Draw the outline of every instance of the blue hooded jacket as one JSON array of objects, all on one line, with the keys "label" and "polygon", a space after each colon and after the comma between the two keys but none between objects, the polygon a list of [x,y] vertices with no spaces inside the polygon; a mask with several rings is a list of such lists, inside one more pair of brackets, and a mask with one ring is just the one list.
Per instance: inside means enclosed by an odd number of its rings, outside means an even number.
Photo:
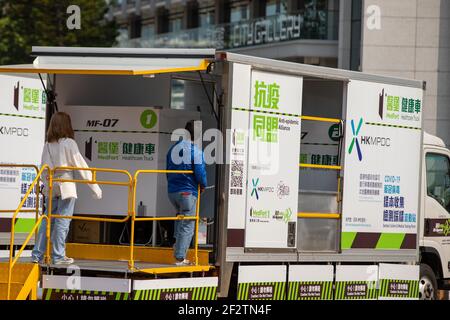
[{"label": "blue hooded jacket", "polygon": [[[168,188],[168,193],[183,192],[191,192],[194,196],[198,196],[197,188],[199,183],[202,188],[205,188],[207,184],[206,168],[204,158],[203,151],[198,148],[192,141],[182,140],[173,145],[168,151],[166,159],[166,170],[190,170],[194,171],[194,174],[167,174]],[[174,153],[172,157],[172,152]]]}]

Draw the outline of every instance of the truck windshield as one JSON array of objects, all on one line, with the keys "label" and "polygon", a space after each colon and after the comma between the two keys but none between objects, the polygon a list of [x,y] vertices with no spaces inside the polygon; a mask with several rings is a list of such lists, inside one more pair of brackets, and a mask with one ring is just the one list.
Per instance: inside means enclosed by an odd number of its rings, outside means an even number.
[{"label": "truck windshield", "polygon": [[427,195],[437,200],[450,214],[450,162],[448,156],[442,154],[432,153],[428,153],[426,156],[427,182]]}]

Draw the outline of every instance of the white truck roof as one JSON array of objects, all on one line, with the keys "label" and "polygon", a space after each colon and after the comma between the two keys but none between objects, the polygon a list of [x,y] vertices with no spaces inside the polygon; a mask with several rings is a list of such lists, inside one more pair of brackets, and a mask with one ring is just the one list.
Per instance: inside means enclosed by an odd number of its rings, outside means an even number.
[{"label": "white truck roof", "polygon": [[0,66],[0,72],[5,73],[38,73],[61,74],[92,74],[115,75],[145,75],[174,72],[197,71],[206,70],[210,60],[214,60],[215,54],[215,49],[178,49],[154,48],[150,49],[142,48],[96,48],[92,47],[88,48],[78,47],[33,47],[31,55],[36,57],[32,64]]},{"label": "white truck roof", "polygon": [[424,138],[423,143],[426,145],[430,145],[437,146],[445,148],[446,146],[443,140],[433,135],[429,134],[426,132],[424,132]]}]

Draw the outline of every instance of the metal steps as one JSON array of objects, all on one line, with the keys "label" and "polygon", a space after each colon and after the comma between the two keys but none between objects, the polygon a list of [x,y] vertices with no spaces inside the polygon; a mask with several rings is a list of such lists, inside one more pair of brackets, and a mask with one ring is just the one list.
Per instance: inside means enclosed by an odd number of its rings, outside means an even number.
[{"label": "metal steps", "polygon": [[[30,299],[35,300],[37,297],[37,285],[39,277],[39,272],[40,270],[39,265],[31,263],[25,263],[17,262],[13,268],[11,284],[10,299],[13,300],[21,300]],[[9,264],[3,261],[0,265],[0,300],[6,300],[8,297],[8,270]]]}]

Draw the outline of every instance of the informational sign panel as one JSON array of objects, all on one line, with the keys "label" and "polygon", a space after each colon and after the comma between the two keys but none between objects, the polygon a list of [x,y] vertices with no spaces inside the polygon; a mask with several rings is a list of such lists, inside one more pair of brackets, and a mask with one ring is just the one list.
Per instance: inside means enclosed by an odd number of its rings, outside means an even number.
[{"label": "informational sign panel", "polygon": [[379,300],[417,300],[419,297],[419,285],[420,267],[416,265],[386,264],[379,264],[379,275],[380,287]]},{"label": "informational sign panel", "polygon": [[191,300],[217,300],[217,295],[218,277],[196,277],[194,278],[159,279],[153,280],[134,280],[133,289],[132,300],[163,300],[168,301]]},{"label": "informational sign panel", "polygon": [[228,224],[227,228],[240,231],[242,240],[238,245],[244,247],[243,237],[246,220],[245,214],[246,210],[247,189],[246,185],[247,181],[248,149],[249,113],[250,90],[251,78],[251,67],[248,65],[233,63],[233,80],[232,93],[232,109],[230,130],[227,141],[229,146],[226,153],[229,170],[228,177],[229,181],[228,194]]},{"label": "informational sign panel", "polygon": [[289,279],[288,300],[333,300],[333,291],[334,269],[333,265],[289,265]]},{"label": "informational sign panel", "polygon": [[298,77],[258,71],[252,71],[250,104],[248,166],[245,246],[256,248],[296,248],[296,231],[298,200],[298,180],[300,145],[291,141],[297,141],[300,134],[300,120],[302,96],[302,78]]},{"label": "informational sign panel", "polygon": [[335,300],[377,300],[378,296],[378,265],[359,265],[355,266],[347,265],[336,265]]},{"label": "informational sign panel", "polygon": [[[0,145],[2,149],[0,156],[0,164],[30,164],[39,166],[45,138],[45,121],[46,99],[40,80],[35,78],[0,75]],[[4,168],[0,169],[0,210],[15,210],[35,178],[37,173],[35,169],[15,167]],[[22,213],[16,225],[16,232],[29,232],[34,223],[34,214]],[[0,232],[7,232],[11,227],[10,222],[12,214],[3,214],[0,218]],[[36,209],[36,194],[34,190],[23,206],[24,209]]]},{"label": "informational sign panel", "polygon": [[382,250],[415,249],[417,240],[417,221],[419,217],[419,192],[422,126],[423,91],[419,89],[359,81],[351,81],[348,86],[346,125],[345,174],[343,195],[342,240],[342,249],[378,249]]},{"label": "informational sign panel", "polygon": [[[198,112],[137,107],[120,107],[66,106],[65,111],[71,115],[76,140],[80,150],[90,167],[127,170],[132,176],[138,170],[166,169],[166,155],[169,147],[176,142],[171,142],[171,134],[174,129],[183,128],[187,120],[198,119]],[[78,184],[77,189],[79,198],[84,200],[76,203],[75,212],[81,214],[94,214],[127,215],[128,193],[127,187],[122,187],[102,185],[103,195],[102,200],[94,200],[90,189],[85,185]],[[136,206],[145,206],[144,214],[149,216],[174,215],[176,211],[167,198],[167,186],[165,174],[155,174],[141,174],[138,180],[136,196]],[[125,175],[99,173],[97,179],[102,180],[128,182]]]},{"label": "informational sign panel", "polygon": [[119,300],[130,300],[131,294],[131,279],[120,279],[96,277],[79,277],[56,275],[44,275],[42,284],[43,290],[42,300],[53,300],[76,301],[96,301]]},{"label": "informational sign panel", "polygon": [[285,300],[286,276],[286,265],[278,265],[264,266],[239,266],[238,275],[238,293],[237,300]]}]

